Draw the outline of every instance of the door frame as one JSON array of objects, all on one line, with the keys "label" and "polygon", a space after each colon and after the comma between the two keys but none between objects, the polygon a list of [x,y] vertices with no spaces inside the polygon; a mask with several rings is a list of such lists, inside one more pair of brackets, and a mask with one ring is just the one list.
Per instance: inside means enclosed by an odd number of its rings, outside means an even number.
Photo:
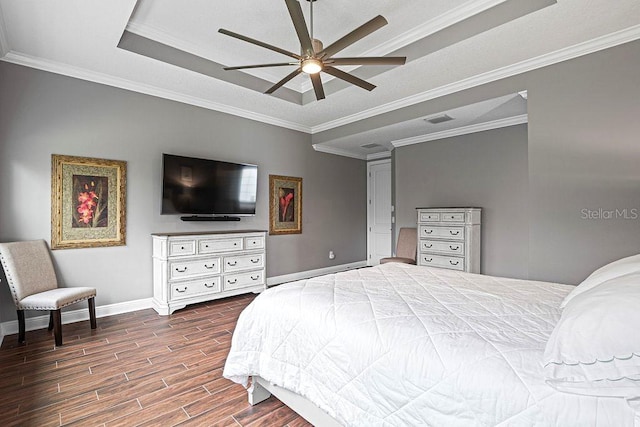
[{"label": "door frame", "polygon": [[[381,160],[369,161],[367,163],[367,220],[366,222],[367,244],[366,261],[368,266],[371,266],[371,231],[372,223],[371,225],[372,193],[371,189],[372,183],[371,167],[375,165],[387,164],[388,163],[391,167],[391,158],[386,158]],[[393,220],[390,225],[391,229],[391,243],[393,247],[394,238],[393,233]],[[392,253],[393,256],[393,250]]]}]

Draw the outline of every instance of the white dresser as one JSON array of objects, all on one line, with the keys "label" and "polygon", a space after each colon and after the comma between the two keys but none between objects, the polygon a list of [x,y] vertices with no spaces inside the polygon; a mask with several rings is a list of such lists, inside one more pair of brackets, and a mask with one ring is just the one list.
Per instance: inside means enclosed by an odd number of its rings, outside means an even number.
[{"label": "white dresser", "polygon": [[418,265],[444,268],[480,274],[481,208],[417,208],[418,242],[417,240]]},{"label": "white dresser", "polygon": [[266,277],[265,267],[266,261],[266,231],[248,230],[246,231],[200,233],[165,233],[153,234],[153,306],[160,315],[167,315],[190,304],[251,292],[260,292],[265,289]]}]

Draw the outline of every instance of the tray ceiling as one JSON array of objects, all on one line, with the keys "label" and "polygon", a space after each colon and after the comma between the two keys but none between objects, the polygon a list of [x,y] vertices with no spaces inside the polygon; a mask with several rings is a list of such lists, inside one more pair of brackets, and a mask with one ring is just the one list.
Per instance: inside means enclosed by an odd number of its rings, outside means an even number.
[{"label": "tray ceiling", "polygon": [[[404,117],[398,112],[395,128],[384,121],[354,136],[351,132],[339,133],[347,125],[402,110],[405,106],[425,106],[425,111],[433,111],[439,97],[640,38],[640,3],[636,0],[564,0],[557,2],[553,0],[407,0],[402,2],[383,0],[317,0],[314,7],[314,36],[327,44],[381,13],[390,24],[343,51],[344,55],[362,56],[407,55],[406,66],[343,68],[379,86],[372,93],[323,76],[328,99],[315,102],[310,83],[301,76],[291,81],[277,97],[260,93],[289,73],[288,69],[263,69],[250,72],[230,71],[216,74],[216,66],[280,62],[286,57],[217,33],[221,27],[294,51],[299,51],[295,33],[283,1],[238,0],[231,2],[156,0],[58,0],[54,2],[0,0],[0,54],[3,60],[191,104],[313,134],[316,146],[333,147],[367,159],[368,152],[360,146],[373,141],[388,148],[393,140],[414,137],[411,123],[418,117]],[[385,129],[383,142],[366,134],[377,128]],[[308,22],[309,2],[301,1]]]}]

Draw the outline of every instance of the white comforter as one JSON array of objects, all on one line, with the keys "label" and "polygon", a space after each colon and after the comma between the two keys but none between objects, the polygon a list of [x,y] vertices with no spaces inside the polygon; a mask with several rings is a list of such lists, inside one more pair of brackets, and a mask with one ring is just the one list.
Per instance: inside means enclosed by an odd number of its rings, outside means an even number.
[{"label": "white comforter", "polygon": [[634,413],[624,400],[577,396],[558,392],[545,384],[541,362],[545,344],[560,315],[559,302],[573,288],[566,285],[501,278],[400,264],[387,264],[290,283],[267,290],[248,306],[239,317],[223,376],[246,385],[249,376],[258,375],[269,381],[306,397],[344,425],[363,426],[490,426],[494,425],[595,426],[633,426]]}]

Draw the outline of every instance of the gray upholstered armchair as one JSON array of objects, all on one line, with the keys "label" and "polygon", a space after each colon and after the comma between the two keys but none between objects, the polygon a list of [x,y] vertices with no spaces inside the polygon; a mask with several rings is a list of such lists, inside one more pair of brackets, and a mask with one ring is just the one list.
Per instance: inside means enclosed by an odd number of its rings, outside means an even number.
[{"label": "gray upholstered armchair", "polygon": [[410,264],[416,264],[417,242],[417,228],[401,228],[399,234],[396,251],[396,256],[392,257],[382,258],[380,261],[381,264],[392,262],[396,262]]},{"label": "gray upholstered armchair", "polygon": [[47,245],[44,240],[6,243],[0,243],[0,261],[4,270],[17,310],[19,329],[18,342],[25,342],[25,321],[24,310],[50,310],[49,325],[49,330],[54,330],[55,342],[57,346],[62,345],[62,333],[61,308],[84,300],[88,300],[91,328],[96,330],[95,302],[96,289],[87,287],[59,288],[56,275]]}]

